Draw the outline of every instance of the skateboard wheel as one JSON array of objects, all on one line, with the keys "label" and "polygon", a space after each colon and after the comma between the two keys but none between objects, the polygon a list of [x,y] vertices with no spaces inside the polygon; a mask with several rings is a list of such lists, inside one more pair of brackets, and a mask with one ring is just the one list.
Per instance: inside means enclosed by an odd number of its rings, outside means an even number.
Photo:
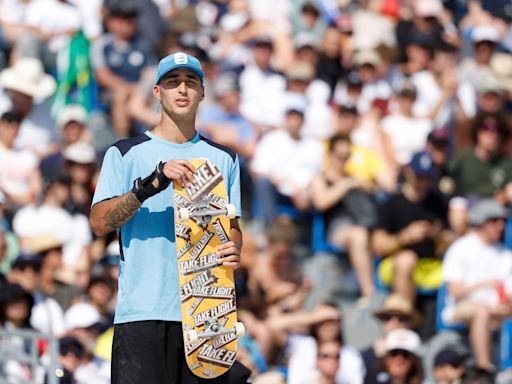
[{"label": "skateboard wheel", "polygon": [[235,218],[236,214],[236,210],[234,205],[232,204],[227,204],[226,207],[227,212],[226,216],[230,219],[231,219]]},{"label": "skateboard wheel", "polygon": [[234,327],[236,332],[236,336],[239,337],[244,335],[245,333],[245,327],[243,323],[242,322],[238,322],[234,324]]},{"label": "skateboard wheel", "polygon": [[178,218],[180,222],[184,222],[190,219],[190,213],[188,209],[186,208],[180,208],[178,211]]},{"label": "skateboard wheel", "polygon": [[186,334],[189,343],[194,344],[198,342],[198,334],[196,330],[188,330]]}]

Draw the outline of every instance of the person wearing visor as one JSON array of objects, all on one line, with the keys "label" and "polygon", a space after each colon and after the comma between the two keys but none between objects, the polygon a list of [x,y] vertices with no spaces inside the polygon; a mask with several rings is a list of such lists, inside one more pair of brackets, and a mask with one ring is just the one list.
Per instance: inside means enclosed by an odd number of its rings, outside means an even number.
[{"label": "person wearing visor", "polygon": [[[218,166],[227,184],[229,200],[236,208],[236,216],[241,217],[240,201],[239,160],[235,153],[199,135],[195,128],[197,108],[204,97],[204,72],[198,59],[181,51],[162,58],[159,64],[153,94],[160,104],[161,116],[160,122],[150,130],[129,139],[118,141],[106,151],[92,204],[90,223],[96,235],[103,236],[116,229],[120,243],[119,290],[114,322],[114,335],[112,359],[112,383],[199,383],[203,381],[191,373],[185,362],[176,256],[172,191],[173,180],[185,186],[194,181],[194,166],[187,160],[205,156]],[[238,268],[242,236],[237,217],[231,221],[230,241],[218,247],[219,263],[227,267]],[[246,368],[236,363],[229,372],[208,383],[245,383]]]}]

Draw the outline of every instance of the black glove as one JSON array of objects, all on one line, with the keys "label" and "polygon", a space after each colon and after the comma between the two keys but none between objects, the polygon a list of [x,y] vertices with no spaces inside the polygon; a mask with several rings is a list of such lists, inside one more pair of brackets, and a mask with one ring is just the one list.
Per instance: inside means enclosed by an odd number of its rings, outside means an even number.
[{"label": "black glove", "polygon": [[[163,170],[165,163],[160,161],[157,165],[155,170],[149,176],[144,179],[138,178],[134,181],[132,191],[140,202],[142,203],[150,197],[155,195],[163,190],[167,188],[171,181],[163,172]],[[154,187],[153,183],[154,179],[158,181],[158,187]]]}]

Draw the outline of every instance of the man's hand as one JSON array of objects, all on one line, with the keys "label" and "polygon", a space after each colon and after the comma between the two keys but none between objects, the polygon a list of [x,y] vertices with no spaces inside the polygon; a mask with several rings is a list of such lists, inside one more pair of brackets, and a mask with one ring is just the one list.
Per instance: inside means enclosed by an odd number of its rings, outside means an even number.
[{"label": "man's hand", "polygon": [[240,246],[233,242],[234,241],[230,241],[224,244],[223,244],[218,247],[218,263],[226,267],[230,267],[236,270],[240,265]]},{"label": "man's hand", "polygon": [[164,175],[169,179],[178,181],[182,187],[186,187],[190,183],[194,183],[195,181],[193,174],[195,170],[194,166],[187,160],[170,160],[165,163],[163,170]]},{"label": "man's hand", "polygon": [[431,226],[429,222],[425,220],[421,220],[419,221],[415,221],[411,223],[401,231],[400,236],[400,244],[413,244],[425,240],[428,236],[431,229]]}]

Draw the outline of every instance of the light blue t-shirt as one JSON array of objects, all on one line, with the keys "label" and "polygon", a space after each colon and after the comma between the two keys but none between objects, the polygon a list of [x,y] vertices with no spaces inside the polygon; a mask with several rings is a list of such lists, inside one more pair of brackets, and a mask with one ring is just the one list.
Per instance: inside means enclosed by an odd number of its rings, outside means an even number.
[{"label": "light blue t-shirt", "polygon": [[[118,298],[114,324],[145,320],[181,321],[181,313],[174,229],[173,187],[172,182],[167,189],[146,200],[134,216],[118,230],[121,249]],[[236,207],[236,215],[241,217],[240,198],[240,175],[238,157],[235,153],[197,134],[191,141],[181,144],[176,144],[159,138],[148,131],[133,138],[119,141],[106,151],[92,204],[124,194],[132,189],[134,180],[139,177],[144,178],[153,172],[158,162],[178,159],[209,158],[220,170],[227,186],[229,202]]]}]

